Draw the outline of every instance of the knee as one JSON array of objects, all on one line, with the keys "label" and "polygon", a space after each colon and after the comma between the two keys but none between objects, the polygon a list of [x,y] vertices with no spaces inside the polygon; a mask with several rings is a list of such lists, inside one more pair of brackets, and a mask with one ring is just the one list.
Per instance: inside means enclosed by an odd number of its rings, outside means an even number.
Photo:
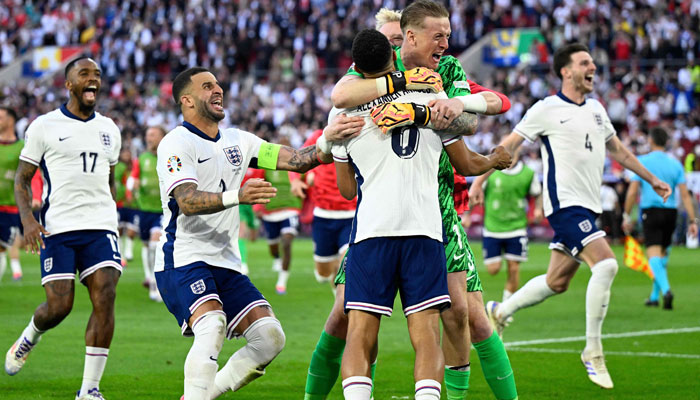
[{"label": "knee", "polygon": [[499,272],[500,268],[500,262],[496,263],[493,263],[487,264],[487,272],[491,275],[495,275]]},{"label": "knee", "polygon": [[558,281],[547,282],[547,287],[548,285],[550,289],[557,294],[560,294],[568,290],[569,284],[570,282],[567,280],[556,280]]},{"label": "knee", "polygon": [[59,322],[69,315],[72,310],[73,304],[73,296],[67,296],[62,298],[56,299],[50,299],[47,303],[49,311],[51,318]]},{"label": "knee", "polygon": [[339,305],[334,307],[329,316],[324,329],[328,334],[336,337],[345,339],[347,335],[348,321],[348,317],[344,312],[342,303]]},{"label": "knee", "polygon": [[470,327],[471,343],[477,343],[487,339],[492,335],[493,329],[488,319],[485,314],[473,313],[469,321]]},{"label": "knee", "polygon": [[442,316],[443,323],[452,329],[465,329],[468,325],[469,316],[467,303],[461,302],[454,302],[447,311],[443,312],[441,318]]},{"label": "knee", "polygon": [[243,334],[247,341],[250,348],[255,354],[256,360],[263,366],[269,364],[284,348],[286,341],[286,337],[279,321],[272,317],[264,317],[254,322]]}]

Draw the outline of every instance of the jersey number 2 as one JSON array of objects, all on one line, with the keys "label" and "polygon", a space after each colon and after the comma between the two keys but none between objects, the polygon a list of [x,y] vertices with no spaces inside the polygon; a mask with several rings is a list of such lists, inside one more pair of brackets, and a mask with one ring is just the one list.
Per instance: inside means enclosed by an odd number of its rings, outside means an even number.
[{"label": "jersey number 2", "polygon": [[[94,173],[95,167],[96,165],[96,161],[98,154],[94,152],[86,153],[87,152],[83,152],[79,154],[82,159],[83,165],[83,171],[84,173],[91,172],[89,173]],[[90,168],[88,168],[88,158],[92,158],[92,164]]]},{"label": "jersey number 2", "polygon": [[585,148],[592,152],[592,144],[589,139],[589,135],[587,132],[585,140]]}]

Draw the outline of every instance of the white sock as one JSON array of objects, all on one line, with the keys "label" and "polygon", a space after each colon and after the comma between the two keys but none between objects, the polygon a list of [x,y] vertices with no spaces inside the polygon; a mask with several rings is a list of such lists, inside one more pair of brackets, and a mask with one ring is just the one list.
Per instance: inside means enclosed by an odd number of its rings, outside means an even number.
[{"label": "white sock", "polygon": [[586,296],[586,344],[585,351],[589,353],[602,354],[602,345],[601,338],[603,321],[607,312],[610,296],[610,289],[613,281],[618,269],[617,261],[613,258],[609,258],[601,261],[594,265],[591,269],[592,274],[587,287]]},{"label": "white sock", "polygon": [[154,276],[154,272],[155,260],[156,250],[158,245],[158,241],[149,241],[148,246],[149,271],[150,276],[153,280]]},{"label": "white sock", "polygon": [[21,336],[25,338],[31,343],[36,344],[40,340],[41,336],[44,332],[38,329],[34,323],[34,319],[32,315],[30,322],[23,332]]},{"label": "white sock", "polygon": [[342,381],[344,400],[368,400],[371,398],[372,388],[372,382],[371,378],[363,376],[352,376]]},{"label": "white sock", "polygon": [[502,302],[504,302],[508,300],[513,294],[513,293],[508,290],[504,290],[503,293]]},{"label": "white sock", "polygon": [[108,348],[86,346],[86,351],[84,368],[83,379],[79,395],[87,394],[89,390],[95,388],[99,389],[99,384],[105,368],[108,356],[109,350]]},{"label": "white sock", "polygon": [[122,235],[124,246],[123,245],[124,251],[124,257],[128,260],[134,259],[133,258],[133,239],[128,236],[125,233],[123,237]]},{"label": "white sock", "polygon": [[272,317],[264,317],[255,321],[244,331],[242,336],[246,339],[247,344],[232,355],[225,365],[216,375],[214,388],[211,393],[213,399],[230,390],[235,391],[265,374],[265,368],[282,350],[286,340],[281,325],[278,320]]},{"label": "white sock", "polygon": [[415,400],[439,400],[441,393],[441,384],[435,380],[429,379],[423,379],[415,383]]},{"label": "white sock", "polygon": [[11,268],[13,275],[13,276],[18,275],[22,275],[22,271],[21,264],[19,259],[11,259],[10,262]]},{"label": "white sock", "polygon": [[7,261],[6,252],[4,251],[2,252],[0,252],[0,280],[1,280],[5,272],[7,265]]},{"label": "white sock", "polygon": [[150,282],[153,278],[151,274],[152,268],[150,265],[150,258],[148,246],[144,245],[143,244],[141,251],[142,262],[144,273],[145,279]]},{"label": "white sock", "polygon": [[188,400],[210,400],[214,387],[214,379],[218,368],[217,359],[222,347],[226,328],[226,314],[222,311],[209,311],[196,320],[192,327],[194,335],[194,341],[185,361],[184,370],[185,377],[184,384],[184,398]]},{"label": "white sock", "polygon": [[276,284],[276,286],[281,286],[286,287],[287,285],[288,280],[289,276],[289,271],[281,270],[278,275],[278,280]]},{"label": "white sock", "polygon": [[501,304],[498,308],[498,318],[502,320],[511,316],[517,311],[522,308],[528,307],[539,303],[556,293],[546,284],[546,274],[544,274],[533,278],[517,291],[506,301]]}]

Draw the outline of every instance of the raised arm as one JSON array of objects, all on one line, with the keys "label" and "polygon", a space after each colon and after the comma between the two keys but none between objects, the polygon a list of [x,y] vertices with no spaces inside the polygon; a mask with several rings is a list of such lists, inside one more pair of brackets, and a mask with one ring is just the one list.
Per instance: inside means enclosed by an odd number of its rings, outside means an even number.
[{"label": "raised arm", "polygon": [[32,198],[31,181],[37,169],[36,165],[20,160],[16,173],[14,186],[15,198],[24,231],[24,235],[27,251],[31,251],[31,253],[35,254],[45,247],[41,234],[48,235],[49,233],[37,222],[32,213]]},{"label": "raised arm", "polygon": [[612,157],[624,167],[632,171],[651,185],[655,192],[661,196],[665,202],[671,194],[672,191],[669,185],[659,179],[644,167],[639,161],[621,142],[617,136],[613,136],[606,144],[606,147]]},{"label": "raised arm", "polygon": [[[436,130],[431,119],[432,112],[430,108],[426,106],[414,103],[386,103],[373,108],[370,114],[374,123],[386,134],[395,128],[414,124]],[[446,127],[439,132],[454,135],[469,136],[475,134],[478,124],[478,119],[475,113],[463,112]]]}]

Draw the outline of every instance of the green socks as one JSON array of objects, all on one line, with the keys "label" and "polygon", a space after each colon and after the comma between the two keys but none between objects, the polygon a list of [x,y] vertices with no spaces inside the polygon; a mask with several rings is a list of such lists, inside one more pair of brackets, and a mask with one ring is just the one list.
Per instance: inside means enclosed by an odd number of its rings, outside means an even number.
[{"label": "green socks", "polygon": [[307,377],[304,400],[320,400],[325,399],[330,392],[336,381],[339,375],[343,351],[345,346],[346,341],[330,335],[323,331],[314,351],[312,355]]},{"label": "green socks", "polygon": [[466,399],[469,386],[470,370],[455,370],[446,367],[445,370],[444,378],[447,396],[447,400],[462,400]]},{"label": "green socks", "polygon": [[517,391],[513,373],[507,353],[501,340],[495,331],[491,337],[478,343],[473,344],[478,354],[483,372],[484,376],[496,398],[500,400],[508,400],[517,399]]}]

